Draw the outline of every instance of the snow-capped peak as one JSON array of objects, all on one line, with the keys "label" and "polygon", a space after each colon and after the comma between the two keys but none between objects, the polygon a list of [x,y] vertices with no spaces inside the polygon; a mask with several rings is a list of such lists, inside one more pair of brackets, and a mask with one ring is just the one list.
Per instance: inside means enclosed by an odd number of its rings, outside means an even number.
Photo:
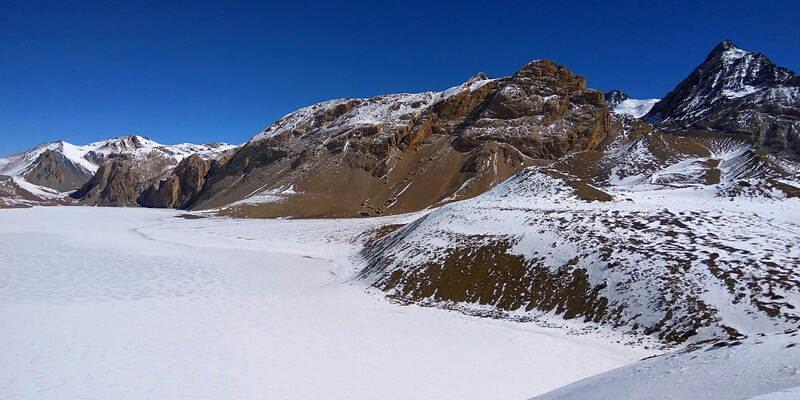
[{"label": "snow-capped peak", "polygon": [[650,110],[660,99],[632,99],[624,92],[617,90],[613,90],[606,93],[605,94],[606,103],[610,111],[615,114],[622,115],[628,115],[639,118],[647,114]]},{"label": "snow-capped peak", "polygon": [[96,172],[99,166],[111,155],[126,155],[136,159],[148,157],[153,150],[161,155],[172,159],[176,163],[192,154],[197,154],[204,158],[214,158],[223,153],[233,149],[237,146],[222,143],[198,145],[187,143],[175,145],[163,145],[148,138],[136,135],[130,135],[90,143],[85,145],[75,145],[62,140],[51,142],[43,143],[30,150],[0,159],[0,175],[21,176],[31,169],[36,160],[47,151],[52,151],[62,155],[76,167],[92,174]]},{"label": "snow-capped peak", "polygon": [[796,139],[796,132],[800,127],[796,112],[800,102],[800,77],[790,70],[775,65],[763,54],[742,50],[727,40],[717,45],[700,65],[670,93],[655,105],[643,119],[661,129],[670,132],[692,129],[717,131],[745,135],[776,152],[800,153],[800,146]]}]

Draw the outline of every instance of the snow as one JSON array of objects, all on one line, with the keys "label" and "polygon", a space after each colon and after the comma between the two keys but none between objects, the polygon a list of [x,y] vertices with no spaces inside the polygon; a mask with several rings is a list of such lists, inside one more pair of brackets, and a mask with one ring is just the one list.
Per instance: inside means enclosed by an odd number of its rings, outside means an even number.
[{"label": "snow", "polygon": [[21,188],[38,197],[44,200],[59,199],[63,198],[68,195],[68,193],[60,192],[54,189],[49,188],[29,183],[21,177],[12,177],[13,182]]},{"label": "snow", "polygon": [[795,332],[773,334],[754,337],[737,342],[725,342],[707,345],[694,351],[682,351],[641,361],[573,384],[536,398],[540,400],[557,399],[611,399],[686,400],[741,399],[762,400],[797,399],[800,394],[800,336]]},{"label": "snow", "polygon": [[744,85],[740,87],[735,89],[730,89],[726,88],[722,90],[722,96],[729,99],[733,99],[743,97],[757,92],[762,89],[756,86]]},{"label": "snow", "polygon": [[[588,280],[609,303],[608,309],[619,309],[622,324],[683,331],[683,321],[699,317],[692,304],[701,302],[708,311],[707,322],[697,326],[692,342],[726,336],[722,324],[746,335],[792,328],[800,316],[792,304],[800,304],[800,292],[796,285],[776,284],[782,279],[794,281],[798,274],[790,269],[800,257],[800,249],[795,240],[800,234],[800,199],[740,196],[733,201],[727,196],[721,196],[717,185],[666,186],[653,183],[643,174],[638,185],[600,187],[613,197],[611,201],[583,201],[561,180],[529,168],[480,196],[438,208],[397,237],[383,253],[378,267],[363,278],[380,286],[396,274],[410,274],[432,263],[441,263],[452,250],[467,245],[473,248],[499,240],[512,245],[508,252],[537,262],[555,272],[575,259],[586,271]],[[735,274],[738,284],[731,288],[707,259],[711,253],[719,266]],[[692,169],[692,163],[679,162],[652,175],[686,174],[681,169]],[[756,301],[775,307],[781,316],[773,318],[754,306]],[[387,288],[388,295],[401,295],[403,288],[395,285]],[[542,311],[533,308],[527,315],[536,318]],[[461,309],[471,310],[473,304],[458,304]],[[669,312],[672,316],[668,322],[660,322]],[[685,269],[670,269],[676,265],[686,265]],[[517,311],[525,314],[525,303]],[[365,267],[373,259],[364,259]],[[421,301],[436,302],[432,297]],[[729,173],[723,170],[723,181]]]},{"label": "snow", "polygon": [[258,188],[240,200],[238,200],[230,204],[230,206],[245,205],[254,205],[270,203],[280,203],[285,202],[290,198],[288,197],[299,193],[294,189],[294,185],[291,185],[267,190],[263,190],[264,186]]},{"label": "snow", "polygon": [[660,99],[626,99],[611,107],[610,111],[615,114],[624,115],[630,115],[637,118],[640,118],[647,114],[650,110]]},{"label": "snow", "polygon": [[654,354],[641,348],[628,348],[590,335],[574,336],[536,325],[478,318],[438,309],[398,305],[366,292],[363,285],[349,282],[355,268],[346,260],[359,247],[363,232],[385,223],[406,221],[416,216],[344,220],[295,220],[177,219],[173,210],[72,207],[0,210],[0,355],[0,398],[49,399],[79,398],[208,399],[290,398],[295,399],[344,398],[352,399],[399,398],[476,399],[526,398]]},{"label": "snow", "polygon": [[800,398],[800,386],[795,387],[774,392],[749,398],[745,400],[795,400]]},{"label": "snow", "polygon": [[313,122],[316,116],[320,116],[343,105],[353,102],[353,108],[338,117],[340,121],[332,127],[322,127],[320,136],[326,136],[333,137],[338,133],[350,131],[367,126],[382,126],[384,129],[393,125],[401,126],[408,123],[410,116],[418,116],[430,108],[433,104],[465,91],[473,91],[496,80],[484,77],[479,74],[462,84],[440,92],[433,92],[388,94],[366,99],[337,99],[319,103],[302,108],[283,117],[252,138],[248,143],[254,143],[271,138],[280,136]]}]

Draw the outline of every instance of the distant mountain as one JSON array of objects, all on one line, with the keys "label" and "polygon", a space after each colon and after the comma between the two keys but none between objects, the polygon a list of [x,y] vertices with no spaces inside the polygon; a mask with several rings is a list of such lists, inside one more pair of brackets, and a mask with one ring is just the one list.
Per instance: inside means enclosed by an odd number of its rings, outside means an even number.
[{"label": "distant mountain", "polygon": [[[63,141],[42,144],[28,151],[0,159],[0,176],[6,176],[3,180],[7,195],[4,202],[7,206],[17,204],[21,205],[54,202],[65,204],[73,201],[65,197],[93,180],[98,171],[106,171],[106,164],[125,164],[133,171],[131,176],[142,178],[142,182],[156,178],[168,172],[186,157],[195,154],[203,158],[216,158],[235,149],[235,146],[221,143],[198,145],[186,143],[175,145],[163,145],[141,136],[132,135],[95,142],[80,147]],[[108,190],[106,194],[88,198],[84,196],[75,196],[84,204],[111,205],[135,205],[137,200],[120,202],[101,200],[109,196],[115,190]],[[133,194],[142,190],[139,184],[125,189]]]},{"label": "distant mountain", "polygon": [[620,115],[629,115],[638,118],[640,118],[648,113],[655,103],[659,102],[659,99],[647,99],[643,100],[630,98],[626,93],[618,90],[613,90],[605,93],[605,100],[610,112]]},{"label": "distant mountain", "polygon": [[666,132],[679,133],[689,130],[707,130],[741,135],[751,138],[754,142],[780,154],[797,156],[800,152],[800,77],[790,70],[776,66],[764,55],[739,49],[727,39],[714,48],[705,61],[701,64],[669,94],[655,105],[643,119]]},{"label": "distant mountain", "polygon": [[282,118],[246,143],[224,167],[212,174],[193,209],[223,208],[221,212],[228,215],[268,217],[287,216],[301,217],[374,215],[412,211],[478,195],[526,166],[557,158],[573,151],[595,148],[613,135],[614,125],[601,92],[587,89],[585,79],[548,60],[537,60],[526,65],[510,77],[494,79],[478,74],[461,85],[442,92],[385,95],[367,99],[338,99],[303,108]]}]

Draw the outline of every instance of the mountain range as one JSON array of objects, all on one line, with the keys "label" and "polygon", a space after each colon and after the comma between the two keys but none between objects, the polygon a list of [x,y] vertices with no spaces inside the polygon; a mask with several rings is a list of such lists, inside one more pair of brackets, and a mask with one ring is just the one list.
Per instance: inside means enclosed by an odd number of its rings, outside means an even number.
[{"label": "mountain range", "polygon": [[241,146],[222,144],[165,146],[136,135],[77,146],[62,141],[42,144],[31,150],[0,159],[0,198],[4,207],[38,204],[71,204],[187,208],[243,217],[332,217],[377,215],[415,211],[479,195],[526,167],[543,166],[570,153],[602,149],[653,130],[683,137],[723,137],[752,143],[755,152],[762,151],[795,161],[800,153],[800,79],[789,70],[775,66],[765,56],[739,49],[729,41],[722,41],[692,73],[663,99],[634,100],[620,90],[603,93],[587,88],[585,79],[548,60],[536,60],[524,66],[511,77],[491,79],[481,72],[458,86],[441,92],[385,95],[367,99],[340,99],[316,104],[285,116]]},{"label": "mountain range", "polygon": [[349,217],[421,212],[417,220],[407,225],[385,227],[352,261],[363,268],[357,278],[397,300],[452,308],[481,315],[528,319],[545,312],[591,324],[610,325],[637,335],[653,335],[668,345],[722,338],[731,340],[771,330],[796,328],[800,322],[800,253],[796,203],[800,190],[800,77],[771,63],[765,56],[740,49],[723,40],[684,81],[662,99],[636,100],[617,90],[606,93],[586,87],[586,79],[549,60],[533,60],[508,77],[490,78],[480,72],[460,85],[441,92],[384,95],[366,99],[336,99],[297,110],[264,129],[245,144],[163,145],[135,135],[76,146],[59,140],[0,160],[0,207],[56,205],[144,206],[188,209],[202,215],[249,217]]},{"label": "mountain range", "polygon": [[168,179],[181,163],[185,164],[197,159],[204,160],[218,160],[235,150],[237,146],[221,143],[198,145],[193,144],[163,145],[142,136],[130,135],[79,146],[63,141],[43,143],[28,151],[0,159],[0,207],[13,207],[37,205],[63,204],[96,205],[107,206],[156,205],[146,202],[136,202],[154,185],[158,185],[162,179]]}]

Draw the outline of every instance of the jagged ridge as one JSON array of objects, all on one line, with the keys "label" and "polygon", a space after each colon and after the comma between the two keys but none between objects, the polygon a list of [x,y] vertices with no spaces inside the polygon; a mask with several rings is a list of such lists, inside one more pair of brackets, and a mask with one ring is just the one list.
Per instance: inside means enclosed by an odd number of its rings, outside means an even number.
[{"label": "jagged ridge", "polygon": [[800,77],[790,70],[776,66],[764,55],[739,49],[731,41],[727,40],[719,44],[693,72],[663,99],[654,105],[644,120],[667,132],[680,133],[690,129],[708,130],[743,135],[773,151],[787,155],[800,155]]}]

